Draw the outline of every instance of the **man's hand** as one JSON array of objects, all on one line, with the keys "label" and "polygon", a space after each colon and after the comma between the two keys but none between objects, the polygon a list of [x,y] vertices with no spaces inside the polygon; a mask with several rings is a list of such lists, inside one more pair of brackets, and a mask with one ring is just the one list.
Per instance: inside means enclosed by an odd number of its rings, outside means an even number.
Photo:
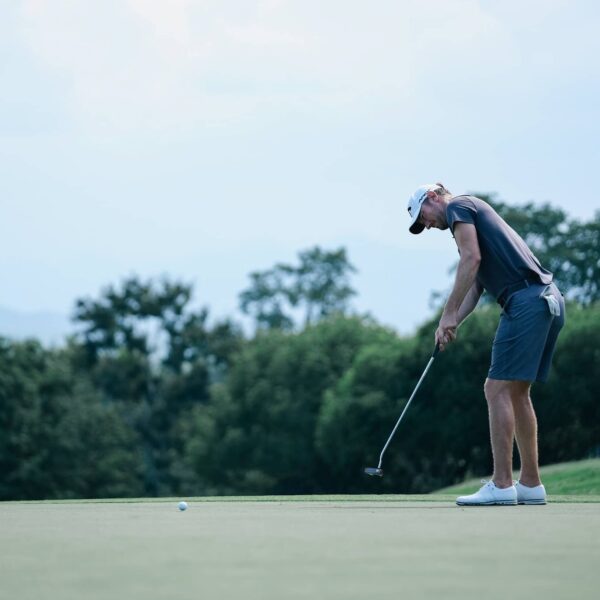
[{"label": "man's hand", "polygon": [[436,345],[439,344],[440,350],[443,351],[447,345],[456,339],[458,322],[456,313],[448,314],[444,313],[438,325],[435,335],[435,341]]}]

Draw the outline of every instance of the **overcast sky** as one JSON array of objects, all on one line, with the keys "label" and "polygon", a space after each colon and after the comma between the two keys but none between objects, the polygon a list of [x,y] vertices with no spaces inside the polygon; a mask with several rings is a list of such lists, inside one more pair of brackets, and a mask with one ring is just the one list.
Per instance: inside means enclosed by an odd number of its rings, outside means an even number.
[{"label": "overcast sky", "polygon": [[329,250],[344,245],[357,268],[355,308],[372,313],[379,321],[407,334],[432,313],[427,303],[431,290],[449,288],[448,269],[458,257],[449,232],[407,233],[407,198],[419,184],[441,181],[454,193],[495,191],[507,202],[548,201],[585,220],[600,207],[597,191],[600,129],[600,9],[597,2],[570,0],[449,0],[364,2],[356,0],[105,0],[99,3],[58,0],[0,1],[0,286],[0,305],[14,310],[70,313],[75,298],[92,294],[134,272],[146,278],[166,274],[195,284],[197,305],[208,305],[215,316],[236,315],[238,293],[247,286],[249,271],[265,269],[280,261],[293,262],[298,251],[318,244]]}]

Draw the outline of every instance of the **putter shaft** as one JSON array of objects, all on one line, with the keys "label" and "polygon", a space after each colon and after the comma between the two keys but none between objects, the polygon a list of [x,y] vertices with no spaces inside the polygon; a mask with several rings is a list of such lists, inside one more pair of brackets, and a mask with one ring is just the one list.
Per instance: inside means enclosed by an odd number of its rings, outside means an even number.
[{"label": "putter shaft", "polygon": [[436,345],[435,349],[425,369],[414,390],[396,423],[388,439],[381,452],[377,469],[381,470],[383,458],[384,454],[392,439],[409,406],[420,386],[432,364],[439,351],[439,345]]}]

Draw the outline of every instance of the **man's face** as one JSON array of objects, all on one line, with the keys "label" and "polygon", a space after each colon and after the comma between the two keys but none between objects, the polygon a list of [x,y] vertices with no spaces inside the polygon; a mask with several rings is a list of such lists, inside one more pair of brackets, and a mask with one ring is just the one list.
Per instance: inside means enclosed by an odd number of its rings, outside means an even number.
[{"label": "man's face", "polygon": [[432,192],[432,196],[428,195],[427,199],[422,204],[418,220],[426,229],[435,228],[442,230],[444,230],[448,228],[445,211],[445,206],[442,200],[436,194]]}]

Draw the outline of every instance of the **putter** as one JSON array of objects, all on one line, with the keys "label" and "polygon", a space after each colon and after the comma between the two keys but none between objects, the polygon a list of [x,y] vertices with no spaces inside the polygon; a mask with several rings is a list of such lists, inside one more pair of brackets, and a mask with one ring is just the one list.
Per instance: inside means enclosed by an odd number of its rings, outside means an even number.
[{"label": "putter", "polygon": [[364,469],[365,473],[371,476],[376,476],[383,477],[382,463],[384,454],[393,437],[409,406],[421,384],[439,351],[439,344],[437,344],[430,359],[425,369],[414,390],[402,412],[386,443],[381,452],[378,465],[376,468],[372,467],[368,467]]}]

